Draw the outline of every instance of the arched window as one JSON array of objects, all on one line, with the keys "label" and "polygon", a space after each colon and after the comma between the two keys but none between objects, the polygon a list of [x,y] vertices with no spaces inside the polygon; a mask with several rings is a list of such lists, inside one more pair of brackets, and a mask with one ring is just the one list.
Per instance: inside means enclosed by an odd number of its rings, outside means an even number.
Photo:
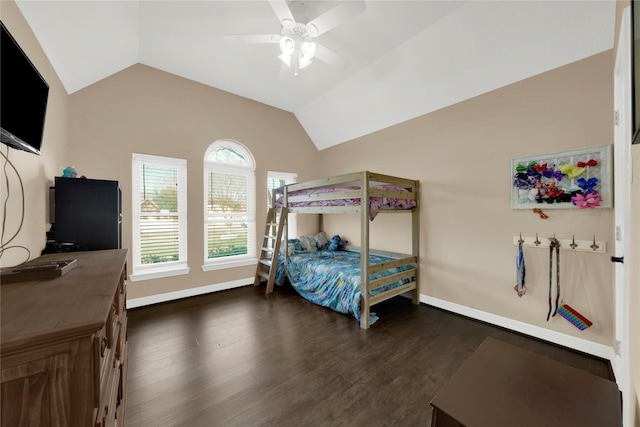
[{"label": "arched window", "polygon": [[205,270],[248,265],[256,262],[255,255],[255,161],[250,151],[238,142],[227,140],[218,140],[209,146],[204,156],[205,222]]}]

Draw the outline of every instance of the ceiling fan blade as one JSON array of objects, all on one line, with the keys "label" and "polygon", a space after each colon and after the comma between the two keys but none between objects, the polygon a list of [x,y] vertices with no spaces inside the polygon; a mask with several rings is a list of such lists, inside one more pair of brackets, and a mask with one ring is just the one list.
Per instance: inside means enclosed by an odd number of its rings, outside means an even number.
[{"label": "ceiling fan blade", "polygon": [[282,25],[286,27],[291,26],[296,22],[289,7],[286,1],[282,0],[269,0],[269,3]]},{"label": "ceiling fan blade", "polygon": [[256,34],[252,35],[224,35],[224,41],[232,43],[277,43],[281,40],[281,35],[277,34]]},{"label": "ceiling fan blade", "polygon": [[364,0],[358,0],[356,1],[345,1],[309,22],[307,26],[313,33],[314,37],[324,33],[350,19],[362,13],[366,8]]},{"label": "ceiling fan blade", "polygon": [[346,70],[350,64],[350,61],[342,56],[320,44],[316,43],[317,47],[314,57],[315,57],[332,66],[341,70]]}]

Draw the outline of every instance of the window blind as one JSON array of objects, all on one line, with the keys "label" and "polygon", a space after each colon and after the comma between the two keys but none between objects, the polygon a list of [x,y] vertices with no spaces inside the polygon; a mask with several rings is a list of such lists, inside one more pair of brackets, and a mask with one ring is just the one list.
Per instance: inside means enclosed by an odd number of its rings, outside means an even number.
[{"label": "window blind", "polygon": [[217,258],[229,256],[247,255],[249,250],[249,223],[250,219],[248,211],[248,175],[228,172],[220,173],[211,171],[208,175],[208,217],[207,234],[208,258]]},{"label": "window blind", "polygon": [[186,162],[179,159],[162,158],[154,156],[138,155],[134,160],[134,185],[136,189],[134,196],[134,250],[135,264],[142,267],[147,266],[163,266],[175,263],[186,263],[186,204],[184,200],[186,196]]}]

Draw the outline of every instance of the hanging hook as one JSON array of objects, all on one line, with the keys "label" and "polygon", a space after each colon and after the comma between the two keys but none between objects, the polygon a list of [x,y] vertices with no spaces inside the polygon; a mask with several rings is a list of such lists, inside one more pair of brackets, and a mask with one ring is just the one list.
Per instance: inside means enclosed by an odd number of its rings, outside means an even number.
[{"label": "hanging hook", "polygon": [[522,237],[522,233],[520,231],[519,237],[520,235],[518,242],[522,244],[523,242],[524,244],[524,241]]},{"label": "hanging hook", "polygon": [[538,237],[538,233],[536,233],[536,238],[534,242],[535,245],[538,246],[542,243],[540,242]]},{"label": "hanging hook", "polygon": [[575,243],[575,237],[573,234],[572,239],[572,243],[570,245],[571,248],[575,250],[575,248],[579,245]]},{"label": "hanging hook", "polygon": [[595,236],[594,234],[593,239],[593,243],[594,244],[590,245],[590,249],[591,247],[593,251],[596,251],[599,247],[596,243]]}]

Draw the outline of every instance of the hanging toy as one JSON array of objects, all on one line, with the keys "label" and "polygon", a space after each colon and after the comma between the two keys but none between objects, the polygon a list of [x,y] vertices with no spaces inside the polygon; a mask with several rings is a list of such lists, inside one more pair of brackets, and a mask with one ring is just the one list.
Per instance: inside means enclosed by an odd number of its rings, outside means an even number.
[{"label": "hanging toy", "polygon": [[592,322],[585,317],[567,304],[564,304],[556,311],[559,315],[567,320],[580,330],[584,330],[588,328],[592,325]]},{"label": "hanging toy", "polygon": [[[556,313],[568,321],[581,331],[586,329],[590,327],[593,323],[588,319],[576,310],[567,304],[566,305],[563,300],[562,306],[556,309]],[[589,300],[588,295],[584,286],[584,282],[582,276],[582,270],[577,253],[575,255],[578,267],[580,279],[579,283],[580,283],[586,299],[588,307],[589,305]],[[575,246],[575,241],[571,244]]]},{"label": "hanging toy", "polygon": [[518,252],[516,260],[516,283],[514,289],[519,297],[521,297],[527,292],[525,285],[525,266],[523,250],[523,241],[521,237],[520,238],[518,248]]}]

